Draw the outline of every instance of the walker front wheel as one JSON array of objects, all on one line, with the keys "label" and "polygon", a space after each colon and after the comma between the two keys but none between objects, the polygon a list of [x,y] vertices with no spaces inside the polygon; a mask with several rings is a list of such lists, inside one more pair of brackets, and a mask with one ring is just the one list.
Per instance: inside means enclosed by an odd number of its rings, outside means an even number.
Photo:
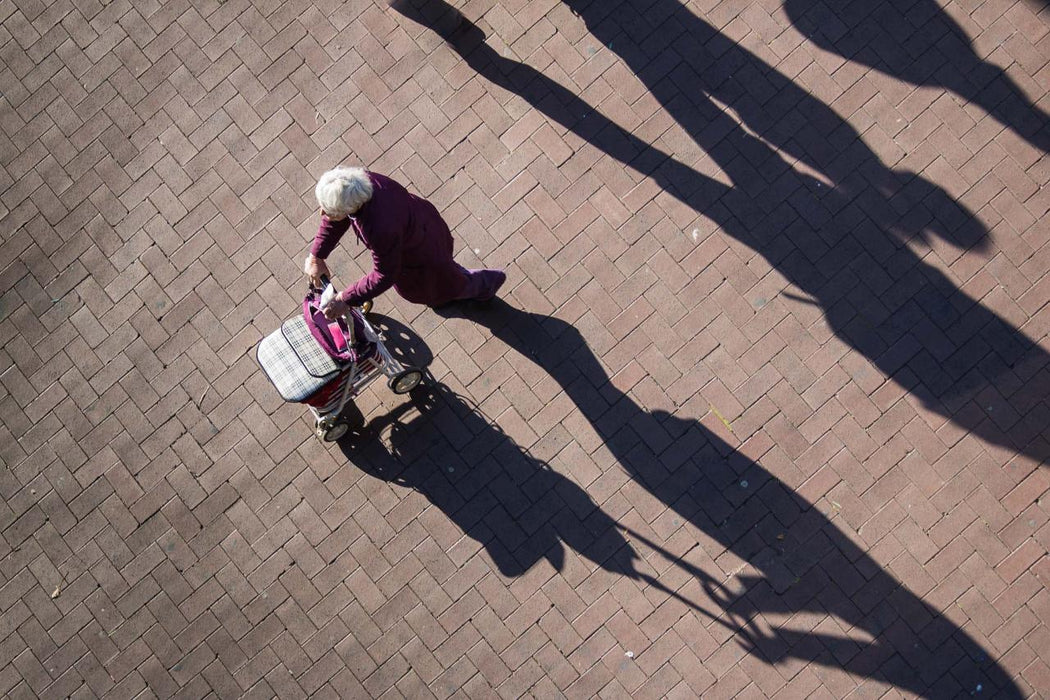
[{"label": "walker front wheel", "polygon": [[388,381],[388,385],[395,394],[401,395],[409,393],[419,385],[423,377],[421,370],[414,368],[409,368],[403,370],[392,377]]}]

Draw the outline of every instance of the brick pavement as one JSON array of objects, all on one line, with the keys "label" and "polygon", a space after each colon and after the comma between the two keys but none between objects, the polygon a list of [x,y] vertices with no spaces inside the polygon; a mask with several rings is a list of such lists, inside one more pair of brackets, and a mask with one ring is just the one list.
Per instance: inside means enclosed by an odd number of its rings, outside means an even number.
[{"label": "brick pavement", "polygon": [[[442,0],[329,2],[2,0],[0,16],[0,694],[13,697],[715,696],[1050,695],[1050,516],[1042,499],[1050,485],[1050,304],[1049,188],[1050,10],[1037,0],[820,2],[470,0],[458,18]],[[318,174],[339,161],[365,163],[432,199],[455,229],[461,263],[507,266],[507,299],[484,309],[418,310],[387,294],[376,308],[400,352],[430,369],[430,383],[404,403],[377,384],[358,401],[368,427],[335,447],[316,442],[303,406],[283,405],[254,363],[253,345],[297,309],[301,259],[317,224],[311,190]],[[348,244],[332,258],[336,276],[348,281],[368,263]]]}]

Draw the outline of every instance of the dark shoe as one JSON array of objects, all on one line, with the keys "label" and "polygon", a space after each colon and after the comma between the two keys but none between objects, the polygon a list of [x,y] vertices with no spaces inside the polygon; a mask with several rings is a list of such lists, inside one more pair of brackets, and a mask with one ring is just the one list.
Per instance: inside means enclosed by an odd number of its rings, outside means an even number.
[{"label": "dark shoe", "polygon": [[495,298],[499,290],[506,281],[506,273],[502,270],[481,270],[479,273],[485,276],[485,291],[476,298],[477,301],[489,301]]}]

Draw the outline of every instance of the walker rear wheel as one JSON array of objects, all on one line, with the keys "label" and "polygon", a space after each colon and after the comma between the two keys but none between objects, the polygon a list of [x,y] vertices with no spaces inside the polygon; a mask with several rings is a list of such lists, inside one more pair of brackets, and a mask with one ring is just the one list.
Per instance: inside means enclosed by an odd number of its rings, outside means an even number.
[{"label": "walker rear wheel", "polygon": [[333,442],[337,441],[345,435],[349,429],[349,425],[345,423],[340,423],[333,426],[322,436],[322,440],[326,442]]},{"label": "walker rear wheel", "polygon": [[414,368],[407,368],[396,374],[388,380],[388,385],[394,393],[400,395],[409,393],[419,385],[423,377],[421,370]]},{"label": "walker rear wheel", "polygon": [[332,422],[327,419],[320,419],[315,426],[315,433],[319,439],[325,442],[333,442],[337,441],[347,433],[350,427],[349,423],[344,421],[336,422]]}]

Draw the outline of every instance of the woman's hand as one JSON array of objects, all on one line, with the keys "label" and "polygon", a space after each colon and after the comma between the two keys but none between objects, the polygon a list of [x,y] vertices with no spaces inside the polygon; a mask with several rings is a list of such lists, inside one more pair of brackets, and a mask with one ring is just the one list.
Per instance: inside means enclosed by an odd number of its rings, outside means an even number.
[{"label": "woman's hand", "polygon": [[326,319],[331,321],[341,317],[349,313],[350,307],[337,295],[334,300],[322,309],[322,311]]},{"label": "woman's hand", "polygon": [[304,272],[314,287],[321,290],[322,286],[321,276],[326,276],[330,277],[330,272],[324,260],[318,258],[311,254],[307,256],[304,265]]}]

